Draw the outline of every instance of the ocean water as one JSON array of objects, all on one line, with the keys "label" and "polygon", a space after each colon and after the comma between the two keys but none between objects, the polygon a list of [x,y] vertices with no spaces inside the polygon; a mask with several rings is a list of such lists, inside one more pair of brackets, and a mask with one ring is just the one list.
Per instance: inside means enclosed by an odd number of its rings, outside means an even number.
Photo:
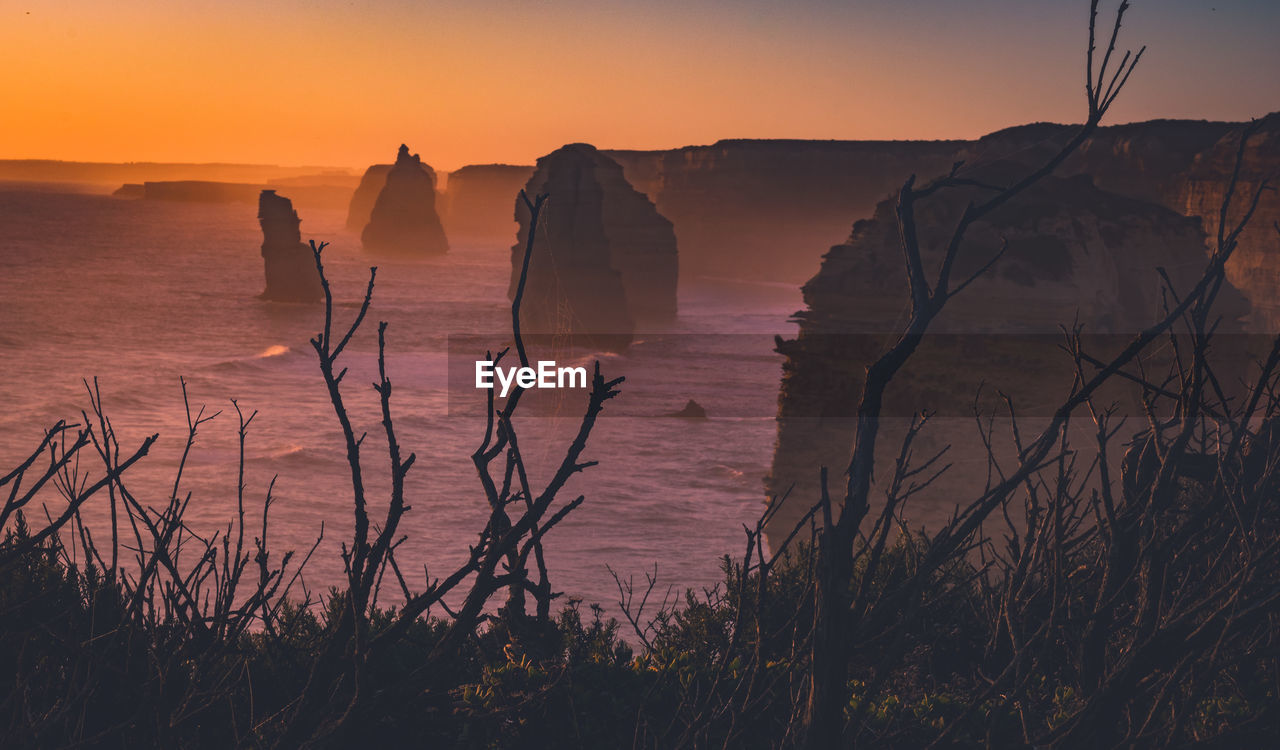
[{"label": "ocean water", "polygon": [[[349,539],[352,525],[351,493],[342,440],[309,340],[323,325],[320,306],[265,303],[255,206],[128,201],[86,192],[64,193],[0,186],[0,446],[0,468],[6,471],[26,456],[56,419],[78,420],[88,403],[83,380],[96,378],[123,449],[156,432],[161,437],[149,456],[125,476],[133,493],[157,508],[167,501],[187,431],[179,378],[185,378],[192,407],[222,414],[200,429],[181,487],[192,494],[187,521],[203,534],[224,528],[234,515],[238,451],[233,398],[246,413],[255,411],[246,446],[246,495],[251,514],[257,514],[271,478],[276,477],[268,540],[277,558],[290,548],[305,553],[324,529],[324,539],[304,573],[304,586],[315,592],[341,580],[340,540]],[[609,569],[638,578],[657,565],[661,586],[702,587],[719,581],[721,555],[742,553],[743,531],[763,510],[762,478],[768,468],[776,435],[774,419],[782,358],[772,351],[773,335],[795,333],[787,317],[802,306],[797,288],[683,278],[679,322],[668,331],[643,334],[627,353],[600,357],[603,374],[628,378],[593,434],[585,458],[601,463],[572,479],[560,501],[583,495],[587,501],[546,539],[553,588],[613,609],[618,596]],[[409,503],[398,560],[412,586],[422,588],[424,565],[434,578],[458,562],[483,525],[487,507],[470,459],[485,426],[473,408],[484,396],[448,386],[449,336],[499,337],[508,327],[509,248],[455,242],[447,258],[393,262],[364,256],[339,212],[303,214],[303,238],[330,241],[324,258],[339,304],[339,325],[354,315],[372,262],[380,266],[369,319],[344,356],[346,401],[359,430],[369,431],[363,454],[375,520],[385,506],[387,461],[373,382],[376,375],[376,321],[388,320],[388,365],[400,443],[418,456],[406,486]],[[577,413],[567,405],[519,421],[521,442],[536,485],[548,477],[578,425]],[[693,397],[712,417],[703,422],[664,417]],[[98,530],[104,522],[101,503],[86,514]]]}]

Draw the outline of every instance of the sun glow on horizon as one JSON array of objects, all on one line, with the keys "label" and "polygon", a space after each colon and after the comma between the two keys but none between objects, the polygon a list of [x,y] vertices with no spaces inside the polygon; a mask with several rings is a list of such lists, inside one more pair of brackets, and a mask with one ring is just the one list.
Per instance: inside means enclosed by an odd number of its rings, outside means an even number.
[{"label": "sun glow on horizon", "polygon": [[[611,148],[666,148],[740,137],[887,139],[973,137],[1006,126],[1037,120],[1078,121],[1085,4],[978,0],[961,10],[937,0],[906,4],[877,0],[843,5],[811,0],[786,5],[761,2],[543,3],[479,2],[465,5],[288,0],[268,7],[239,0],[226,3],[125,0],[114,5],[68,0],[58,4],[6,7],[0,14],[0,98],[7,106],[0,124],[0,158],[52,158],[64,160],[222,162],[359,167],[386,160],[405,141],[435,167],[446,170],[470,163],[527,163],[567,142],[584,141]],[[1263,114],[1280,100],[1280,82],[1257,71],[1275,70],[1280,58],[1258,18],[1280,19],[1280,11],[1266,3],[1224,0],[1212,15],[1200,4],[1180,0],[1164,4],[1136,3],[1127,37],[1151,45],[1116,122],[1159,117],[1238,119]],[[1229,44],[1230,60],[1214,52]]]}]

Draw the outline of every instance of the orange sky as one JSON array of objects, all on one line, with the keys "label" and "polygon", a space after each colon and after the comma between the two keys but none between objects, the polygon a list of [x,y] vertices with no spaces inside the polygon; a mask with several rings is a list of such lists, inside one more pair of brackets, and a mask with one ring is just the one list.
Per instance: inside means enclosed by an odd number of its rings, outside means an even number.
[{"label": "orange sky", "polygon": [[[1085,1],[1064,0],[864,0],[579,2],[262,0],[172,1],[0,0],[0,157],[111,161],[216,161],[353,166],[389,160],[402,140],[439,169],[493,161],[528,163],[566,142],[585,141],[612,148],[664,148],[731,137],[886,138],[972,137],[1008,125],[1037,120],[1079,120]],[[1279,54],[1280,4],[1258,0],[1136,0],[1125,38],[1152,46],[1113,122],[1171,116],[1238,120],[1280,108]]]}]

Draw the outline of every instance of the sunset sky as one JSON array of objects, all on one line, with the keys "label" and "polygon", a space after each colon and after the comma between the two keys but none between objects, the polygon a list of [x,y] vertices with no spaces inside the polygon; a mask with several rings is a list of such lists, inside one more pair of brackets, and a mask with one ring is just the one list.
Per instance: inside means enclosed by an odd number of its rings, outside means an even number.
[{"label": "sunset sky", "polygon": [[[402,140],[439,169],[483,162],[527,163],[567,142],[585,141],[612,148],[664,148],[734,137],[843,138],[970,138],[1001,127],[1037,120],[1076,121],[1081,117],[1086,0],[753,0],[450,2],[395,0],[0,0],[0,157],[109,161],[223,161],[358,167],[389,159]],[[1269,0],[1136,0],[1122,40],[1151,48],[1111,122],[1161,117],[1242,119],[1280,109],[1280,3]]]}]

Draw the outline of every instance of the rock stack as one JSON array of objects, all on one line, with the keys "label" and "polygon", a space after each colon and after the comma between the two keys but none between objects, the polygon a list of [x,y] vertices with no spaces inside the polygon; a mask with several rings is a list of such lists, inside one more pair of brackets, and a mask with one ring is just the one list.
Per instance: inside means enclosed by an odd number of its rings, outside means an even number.
[{"label": "rock stack", "polygon": [[258,216],[264,239],[261,248],[265,269],[266,287],[261,297],[268,300],[288,302],[307,302],[323,299],[323,292],[313,253],[309,246],[301,241],[300,220],[290,200],[269,189],[260,192]]},{"label": "rock stack", "polygon": [[385,180],[371,211],[369,220],[361,235],[364,248],[368,252],[419,257],[445,254],[448,250],[448,243],[435,206],[435,174],[422,162],[417,154],[410,154],[407,145],[401,145],[395,162],[386,173]]},{"label": "rock stack", "polygon": [[[675,318],[678,264],[675,236],[670,222],[660,215],[652,203],[625,180],[620,166],[590,145],[572,143],[539,160],[536,171],[526,186],[527,195],[547,194],[532,257],[522,316],[528,331],[583,336],[611,349],[627,345],[637,325],[660,325]],[[529,215],[522,202],[517,200],[518,241],[512,250],[511,295],[518,280],[528,235]]]}]

